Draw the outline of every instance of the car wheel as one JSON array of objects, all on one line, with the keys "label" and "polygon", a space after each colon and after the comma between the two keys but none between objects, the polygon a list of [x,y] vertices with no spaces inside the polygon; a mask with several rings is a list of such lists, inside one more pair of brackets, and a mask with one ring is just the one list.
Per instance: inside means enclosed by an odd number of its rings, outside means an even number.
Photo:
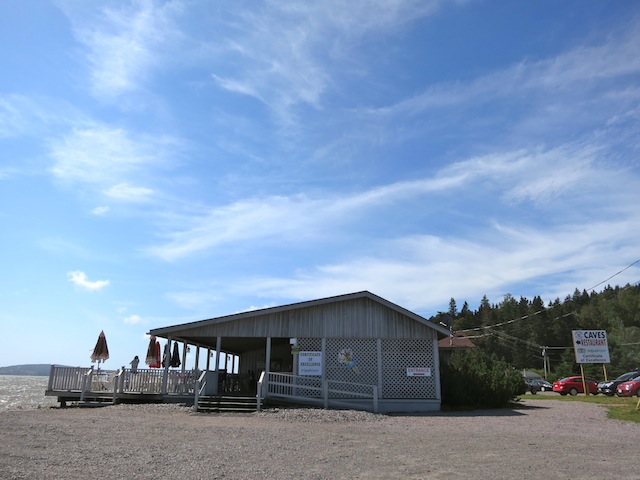
[{"label": "car wheel", "polygon": [[562,392],[560,393],[562,396],[566,396],[568,394],[566,392]]},{"label": "car wheel", "polygon": [[[531,389],[530,392],[533,396],[534,395],[538,392],[534,389]],[[639,391],[640,393],[640,390]]]},{"label": "car wheel", "polygon": [[639,397],[640,397],[640,389],[638,389],[636,393],[636,396]]},{"label": "car wheel", "polygon": [[578,392],[576,388],[572,388],[569,392],[569,394],[573,396],[577,395]]}]

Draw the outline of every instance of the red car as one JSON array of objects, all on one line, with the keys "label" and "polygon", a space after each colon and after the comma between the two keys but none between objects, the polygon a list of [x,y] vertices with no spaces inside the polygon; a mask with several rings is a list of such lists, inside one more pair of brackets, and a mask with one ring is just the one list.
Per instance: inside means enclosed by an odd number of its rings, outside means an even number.
[{"label": "red car", "polygon": [[[564,378],[553,383],[553,391],[559,393],[564,396],[568,394],[575,395],[579,393],[584,393],[582,378],[581,376],[573,376]],[[593,379],[585,376],[585,381],[589,394],[598,395],[597,382]]]},{"label": "red car", "polygon": [[627,397],[636,395],[636,396],[640,397],[640,375],[631,380],[623,383],[619,384],[616,390],[618,396],[625,396]]}]

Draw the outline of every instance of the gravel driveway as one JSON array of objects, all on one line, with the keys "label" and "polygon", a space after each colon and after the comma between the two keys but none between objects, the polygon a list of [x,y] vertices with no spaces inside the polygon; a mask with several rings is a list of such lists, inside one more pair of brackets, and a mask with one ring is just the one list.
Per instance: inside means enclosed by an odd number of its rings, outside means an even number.
[{"label": "gravel driveway", "polygon": [[99,408],[38,409],[0,412],[0,479],[85,479],[89,478],[170,479],[424,479],[640,478],[640,470],[636,461],[640,438],[640,425],[607,419],[605,407],[579,402],[541,401],[527,397],[521,408],[457,413],[440,413],[417,416],[389,416],[350,411],[281,410],[252,414],[195,414],[183,407],[167,405],[122,405]]}]

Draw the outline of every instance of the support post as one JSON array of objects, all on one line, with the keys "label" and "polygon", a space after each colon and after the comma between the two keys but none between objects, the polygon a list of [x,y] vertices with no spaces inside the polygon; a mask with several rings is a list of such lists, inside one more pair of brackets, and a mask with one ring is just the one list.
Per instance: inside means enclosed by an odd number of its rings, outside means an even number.
[{"label": "support post", "polygon": [[214,371],[216,372],[215,377],[215,381],[216,383],[214,391],[218,396],[221,392],[218,392],[219,380],[219,365],[221,349],[222,337],[218,336],[217,338],[216,345],[216,351],[215,358]]},{"label": "support post", "polygon": [[164,369],[162,381],[162,387],[161,392],[163,396],[167,394],[167,388],[169,371],[171,351],[171,339],[170,335],[167,339],[167,343],[165,346],[163,358],[163,365]]},{"label": "support post", "polygon": [[580,364],[582,381],[583,387],[584,392],[585,396],[588,396],[588,391],[585,378],[584,372],[584,368],[583,364]]},{"label": "support post", "polygon": [[266,340],[266,351],[265,366],[265,370],[264,370],[267,374],[270,372],[270,368],[271,348],[271,337],[267,337]]}]

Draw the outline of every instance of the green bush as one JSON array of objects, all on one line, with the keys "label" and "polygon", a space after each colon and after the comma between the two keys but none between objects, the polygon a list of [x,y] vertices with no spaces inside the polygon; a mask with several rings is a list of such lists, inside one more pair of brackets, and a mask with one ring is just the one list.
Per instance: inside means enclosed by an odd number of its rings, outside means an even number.
[{"label": "green bush", "polygon": [[478,348],[454,352],[451,357],[449,363],[442,366],[441,373],[442,403],[447,406],[458,407],[485,408],[498,408],[506,406],[518,395],[524,393],[525,385],[521,373],[513,368],[494,354],[489,355]]}]

